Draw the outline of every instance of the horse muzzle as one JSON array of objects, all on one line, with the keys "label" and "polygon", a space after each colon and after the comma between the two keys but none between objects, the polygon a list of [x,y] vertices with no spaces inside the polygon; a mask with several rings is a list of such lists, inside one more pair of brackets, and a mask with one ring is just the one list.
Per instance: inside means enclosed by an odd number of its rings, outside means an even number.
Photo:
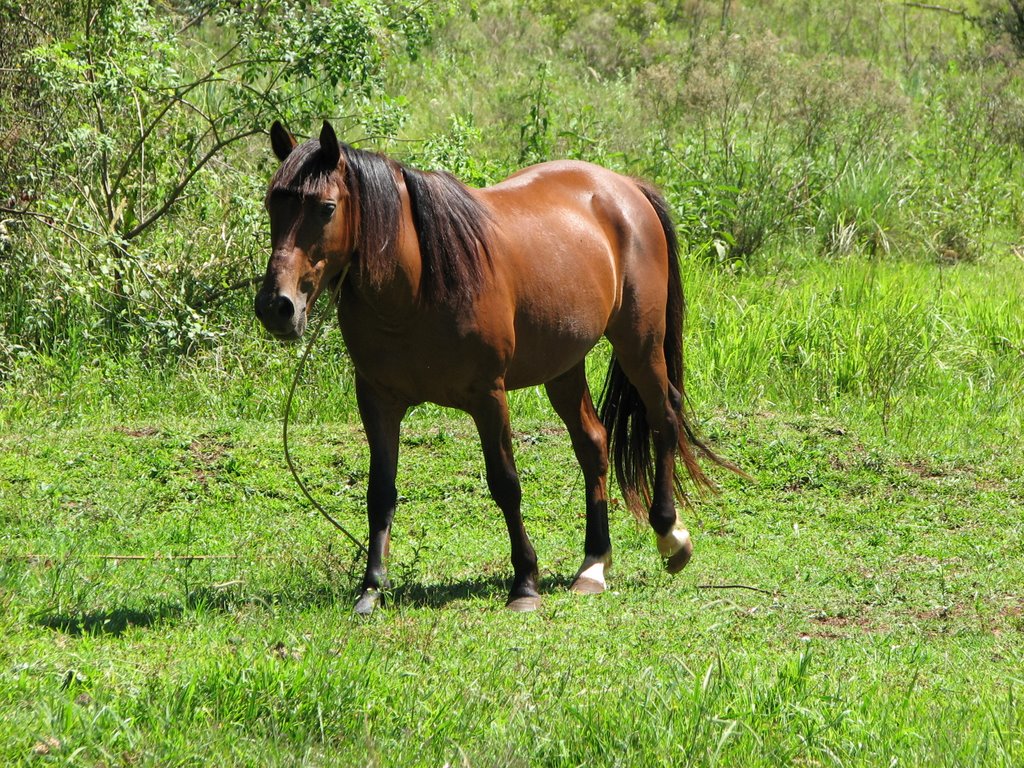
[{"label": "horse muzzle", "polygon": [[284,341],[295,340],[301,337],[306,327],[305,301],[301,301],[301,306],[296,306],[296,302],[291,298],[283,294],[262,290],[256,296],[254,309],[257,317],[269,333],[279,340]]}]

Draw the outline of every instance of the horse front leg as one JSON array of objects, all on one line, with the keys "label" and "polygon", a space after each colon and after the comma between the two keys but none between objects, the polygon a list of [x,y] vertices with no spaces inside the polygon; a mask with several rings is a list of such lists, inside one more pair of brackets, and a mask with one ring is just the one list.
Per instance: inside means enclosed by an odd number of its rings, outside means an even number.
[{"label": "horse front leg", "polygon": [[476,424],[481,440],[485,462],[488,486],[492,497],[503,513],[511,542],[511,560],[514,572],[513,581],[506,607],[515,611],[531,611],[539,608],[537,557],[525,529],[521,513],[521,488],[514,460],[506,396],[502,383],[480,400],[470,412]]},{"label": "horse front leg", "polygon": [[381,601],[383,589],[388,586],[385,561],[389,551],[390,531],[397,500],[396,482],[399,445],[400,424],[406,409],[375,390],[358,375],[356,381],[357,402],[370,450],[370,467],[367,494],[367,511],[369,527],[369,536],[366,569],[359,598],[355,606],[355,613],[368,616]]}]

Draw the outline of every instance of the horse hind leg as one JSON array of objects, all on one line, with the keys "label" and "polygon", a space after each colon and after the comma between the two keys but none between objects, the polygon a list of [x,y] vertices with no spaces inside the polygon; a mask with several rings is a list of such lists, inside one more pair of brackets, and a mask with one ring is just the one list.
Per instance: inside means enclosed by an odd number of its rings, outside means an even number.
[{"label": "horse hind leg", "polygon": [[580,594],[599,594],[607,588],[605,578],[611,566],[611,547],[608,518],[607,486],[608,457],[606,432],[595,410],[586,378],[585,366],[583,361],[568,372],[546,384],[547,394],[556,412],[566,425],[574,451],[584,476],[586,500],[586,529],[584,545],[584,560],[570,588],[574,592]]},{"label": "horse hind leg", "polygon": [[689,532],[678,519],[676,508],[676,455],[678,450],[681,425],[678,414],[682,401],[678,389],[670,382],[660,345],[655,347],[656,351],[646,355],[640,354],[635,346],[628,344],[614,345],[617,361],[622,373],[638,394],[655,451],[653,485],[650,491],[648,519],[657,539],[657,547],[670,573],[677,573],[685,567],[692,556],[693,546]]},{"label": "horse hind leg", "polygon": [[677,573],[687,565],[692,555],[693,547],[689,532],[678,518],[675,504],[676,482],[676,454],[679,438],[680,423],[668,397],[662,398],[659,404],[645,404],[649,421],[652,425],[652,435],[655,447],[655,474],[649,518],[657,538],[657,547],[670,573]]}]

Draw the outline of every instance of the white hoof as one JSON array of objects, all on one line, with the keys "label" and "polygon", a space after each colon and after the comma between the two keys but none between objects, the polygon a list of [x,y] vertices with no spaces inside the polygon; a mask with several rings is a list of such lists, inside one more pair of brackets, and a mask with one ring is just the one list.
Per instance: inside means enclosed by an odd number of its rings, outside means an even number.
[{"label": "white hoof", "polygon": [[657,537],[657,546],[660,554],[666,561],[667,570],[671,573],[676,573],[684,568],[692,555],[693,547],[690,535],[687,529],[678,525],[663,536]]},{"label": "white hoof", "polygon": [[357,615],[366,616],[371,615],[374,610],[381,602],[381,592],[374,588],[369,588],[364,590],[357,602],[354,611]]},{"label": "white hoof", "polygon": [[580,594],[598,594],[606,590],[606,574],[611,568],[611,552],[599,558],[589,556],[585,559],[576,576],[570,589],[574,592]]}]

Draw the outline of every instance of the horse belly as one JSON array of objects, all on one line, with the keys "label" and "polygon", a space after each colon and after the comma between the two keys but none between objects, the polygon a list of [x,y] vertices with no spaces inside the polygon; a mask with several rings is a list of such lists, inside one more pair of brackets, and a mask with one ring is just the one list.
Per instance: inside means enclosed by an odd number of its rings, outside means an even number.
[{"label": "horse belly", "polygon": [[505,377],[506,388],[510,390],[543,384],[556,378],[569,370],[582,360],[600,338],[600,334],[594,338],[582,339],[576,336],[564,339],[550,338],[542,345],[517,345],[517,351]]},{"label": "horse belly", "polygon": [[602,337],[613,314],[618,298],[613,273],[603,265],[611,258],[599,253],[590,263],[578,262],[570,268],[556,271],[549,269],[540,277],[529,284],[530,292],[520,290],[516,313],[514,353],[506,375],[506,387],[511,389],[542,384],[564,373],[579,363]]}]

